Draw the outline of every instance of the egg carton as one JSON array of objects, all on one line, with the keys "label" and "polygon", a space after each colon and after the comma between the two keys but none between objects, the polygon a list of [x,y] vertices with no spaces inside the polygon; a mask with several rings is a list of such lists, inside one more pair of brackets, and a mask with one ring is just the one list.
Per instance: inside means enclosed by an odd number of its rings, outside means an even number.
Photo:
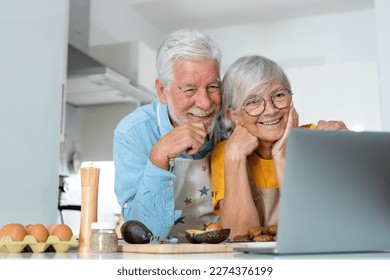
[{"label": "egg carton", "polygon": [[29,252],[38,253],[42,253],[48,251],[53,251],[59,253],[67,252],[71,246],[77,243],[76,237],[73,235],[69,241],[63,241],[59,240],[58,236],[50,235],[46,241],[47,242],[38,242],[34,236],[30,235],[26,235],[22,241],[13,241],[12,236],[0,236],[0,252],[11,253]]}]

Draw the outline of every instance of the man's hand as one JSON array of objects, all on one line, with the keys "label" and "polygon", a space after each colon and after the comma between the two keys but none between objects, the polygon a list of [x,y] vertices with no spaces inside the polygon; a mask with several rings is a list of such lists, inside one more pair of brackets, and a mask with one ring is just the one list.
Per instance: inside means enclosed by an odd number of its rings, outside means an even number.
[{"label": "man's hand", "polygon": [[348,130],[344,122],[340,121],[333,121],[335,120],[330,121],[320,120],[317,125],[317,129],[322,130]]},{"label": "man's hand", "polygon": [[178,156],[184,151],[191,155],[192,154],[196,154],[204,143],[207,135],[205,127],[202,122],[189,122],[178,126],[162,137],[154,146],[151,151],[150,155],[150,159],[153,164],[163,169],[167,170],[169,166],[169,160]]}]

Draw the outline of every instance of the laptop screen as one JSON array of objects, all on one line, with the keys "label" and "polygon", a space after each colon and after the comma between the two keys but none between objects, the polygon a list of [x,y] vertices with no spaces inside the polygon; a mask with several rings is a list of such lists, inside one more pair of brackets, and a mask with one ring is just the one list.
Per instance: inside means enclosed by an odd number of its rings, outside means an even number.
[{"label": "laptop screen", "polygon": [[279,253],[316,253],[374,251],[390,249],[390,133],[380,132],[324,131],[317,130],[293,129],[290,134],[288,139],[284,180],[284,185],[282,191],[277,245]]}]

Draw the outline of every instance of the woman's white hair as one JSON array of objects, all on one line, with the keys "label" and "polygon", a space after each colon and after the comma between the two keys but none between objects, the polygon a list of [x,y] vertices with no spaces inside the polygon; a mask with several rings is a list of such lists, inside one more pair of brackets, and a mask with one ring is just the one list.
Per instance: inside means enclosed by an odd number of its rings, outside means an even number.
[{"label": "woman's white hair", "polygon": [[222,86],[222,119],[224,130],[223,132],[227,138],[231,134],[235,127],[234,123],[227,115],[227,110],[230,109],[235,114],[243,105],[249,96],[263,94],[272,83],[277,82],[281,82],[284,88],[291,90],[290,82],[283,70],[278,64],[271,60],[262,56],[256,55],[251,56],[245,56],[238,59],[230,66],[223,77]]}]

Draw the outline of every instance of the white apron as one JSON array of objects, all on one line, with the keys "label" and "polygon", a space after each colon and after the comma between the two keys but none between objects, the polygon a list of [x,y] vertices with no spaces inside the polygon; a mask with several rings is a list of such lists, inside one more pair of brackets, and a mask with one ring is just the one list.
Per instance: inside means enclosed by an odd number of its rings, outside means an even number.
[{"label": "white apron", "polygon": [[249,163],[247,166],[249,182],[252,195],[259,217],[259,221],[261,226],[269,226],[278,224],[279,216],[280,193],[279,188],[270,189],[259,187],[257,187],[254,181],[252,174],[250,171]]},{"label": "white apron", "polygon": [[196,160],[193,159],[177,158],[170,161],[171,169],[173,166],[173,173],[178,177],[174,185],[174,193],[175,209],[182,210],[182,214],[180,218],[176,220],[174,225],[169,234],[178,238],[179,242],[189,242],[185,237],[185,231],[188,229],[205,229],[209,224],[219,222],[219,216],[214,213],[212,199],[211,173],[210,166],[210,152],[205,158]]},{"label": "white apron", "polygon": [[279,188],[273,189],[260,188],[256,187],[251,187],[252,194],[259,216],[261,226],[269,226],[278,224],[279,216],[279,205],[280,199]]},{"label": "white apron", "polygon": [[[209,224],[219,222],[219,216],[214,213],[212,199],[211,171],[210,166],[210,153],[202,159],[196,159],[176,158],[170,160],[170,168],[177,178],[174,184],[174,201],[176,210],[183,210],[180,218],[176,220],[169,235],[178,238],[178,242],[189,242],[185,236],[185,231],[188,229],[205,229]],[[160,104],[158,104],[157,113],[158,111],[158,124],[161,125],[160,120]]]}]

